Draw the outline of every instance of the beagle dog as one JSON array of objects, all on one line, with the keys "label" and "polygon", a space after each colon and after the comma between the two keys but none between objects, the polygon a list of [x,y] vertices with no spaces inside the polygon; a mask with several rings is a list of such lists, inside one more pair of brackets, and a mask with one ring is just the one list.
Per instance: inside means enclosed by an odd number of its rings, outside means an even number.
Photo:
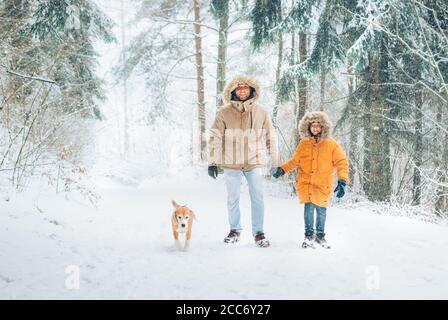
[{"label": "beagle dog", "polygon": [[[177,204],[173,199],[172,204],[174,208],[174,212],[173,212],[171,220],[172,224],[172,230],[176,248],[184,251],[188,251],[190,242],[192,229],[193,219],[197,220],[195,215],[193,211],[186,206],[181,206]],[[184,246],[182,247],[179,241],[179,234],[186,234]]]}]

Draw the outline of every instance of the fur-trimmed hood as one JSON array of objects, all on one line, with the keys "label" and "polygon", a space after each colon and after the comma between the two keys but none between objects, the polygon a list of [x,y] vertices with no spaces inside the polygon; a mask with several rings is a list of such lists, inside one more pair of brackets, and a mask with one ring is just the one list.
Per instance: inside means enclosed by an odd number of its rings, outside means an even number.
[{"label": "fur-trimmed hood", "polygon": [[332,124],[327,114],[324,112],[314,111],[316,112],[312,112],[306,113],[304,117],[300,120],[299,125],[299,132],[301,138],[308,138],[312,136],[309,130],[310,124],[314,122],[318,122],[322,125],[321,138],[323,139],[331,137]]},{"label": "fur-trimmed hood", "polygon": [[231,102],[232,92],[237,88],[238,84],[242,83],[246,83],[247,84],[252,88],[254,89],[253,99],[253,103],[257,101],[260,95],[260,86],[259,82],[255,79],[249,76],[245,75],[239,75],[235,77],[234,77],[231,82],[228,83],[223,92],[223,100],[226,104]]}]

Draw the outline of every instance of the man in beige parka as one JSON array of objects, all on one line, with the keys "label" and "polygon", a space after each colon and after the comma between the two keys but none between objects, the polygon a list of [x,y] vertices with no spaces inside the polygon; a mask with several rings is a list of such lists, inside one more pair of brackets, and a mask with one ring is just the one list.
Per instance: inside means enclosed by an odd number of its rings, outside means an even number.
[{"label": "man in beige parka", "polygon": [[234,78],[226,87],[223,93],[224,104],[217,113],[211,129],[209,144],[208,173],[214,180],[218,175],[218,167],[223,168],[227,190],[227,204],[230,228],[228,236],[224,238],[224,243],[234,243],[239,241],[241,229],[239,201],[241,181],[244,175],[248,183],[251,203],[252,232],[256,245],[260,247],[268,247],[270,244],[263,232],[264,213],[263,184],[262,168],[269,165],[274,166],[278,165],[277,137],[272,125],[268,111],[257,103],[260,96],[260,86],[257,80],[245,75],[241,75]]}]

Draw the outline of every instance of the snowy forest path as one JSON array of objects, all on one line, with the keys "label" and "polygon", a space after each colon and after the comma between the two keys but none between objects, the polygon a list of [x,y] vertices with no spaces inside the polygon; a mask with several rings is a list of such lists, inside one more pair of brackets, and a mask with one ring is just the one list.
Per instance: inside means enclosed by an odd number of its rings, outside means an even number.
[{"label": "snowy forest path", "polygon": [[[242,187],[241,207],[243,231],[241,241],[234,245],[224,245],[223,240],[228,231],[225,184],[221,175],[216,182],[206,176],[186,176],[148,181],[137,187],[103,181],[96,189],[102,195],[97,210],[78,204],[50,196],[40,198],[39,206],[44,213],[38,214],[18,209],[18,202],[11,199],[8,214],[0,216],[0,223],[4,228],[0,249],[2,265],[0,272],[0,298],[24,297],[28,298],[185,299],[330,299],[447,298],[448,276],[448,257],[445,253],[448,246],[448,235],[446,227],[408,218],[373,214],[367,207],[360,211],[333,206],[328,207],[326,230],[331,249],[302,249],[300,245],[303,238],[303,207],[296,198],[277,194],[268,188],[265,197],[265,232],[272,245],[268,249],[255,247],[250,228],[250,203],[247,186]],[[186,253],[175,250],[171,230],[172,199],[191,208],[199,218],[194,223],[190,250]],[[66,280],[72,276],[66,266],[75,266],[79,272],[79,289],[69,289]]]}]

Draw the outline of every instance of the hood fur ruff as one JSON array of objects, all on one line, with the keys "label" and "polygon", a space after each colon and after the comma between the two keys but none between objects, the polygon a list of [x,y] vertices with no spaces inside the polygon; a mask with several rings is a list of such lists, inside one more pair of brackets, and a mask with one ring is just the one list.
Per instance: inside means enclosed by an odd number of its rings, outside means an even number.
[{"label": "hood fur ruff", "polygon": [[323,139],[331,137],[332,124],[327,114],[324,112],[314,111],[316,112],[312,112],[306,113],[304,117],[300,120],[299,125],[299,132],[301,138],[308,138],[312,136],[309,130],[310,124],[314,122],[318,122],[322,125],[321,138]]},{"label": "hood fur ruff", "polygon": [[226,104],[230,102],[231,100],[231,93],[237,88],[238,84],[242,83],[246,83],[247,84],[251,87],[255,89],[254,98],[254,102],[257,101],[260,95],[260,86],[259,82],[255,79],[249,76],[245,75],[239,75],[235,77],[234,77],[232,81],[228,83],[223,92],[223,99]]}]

